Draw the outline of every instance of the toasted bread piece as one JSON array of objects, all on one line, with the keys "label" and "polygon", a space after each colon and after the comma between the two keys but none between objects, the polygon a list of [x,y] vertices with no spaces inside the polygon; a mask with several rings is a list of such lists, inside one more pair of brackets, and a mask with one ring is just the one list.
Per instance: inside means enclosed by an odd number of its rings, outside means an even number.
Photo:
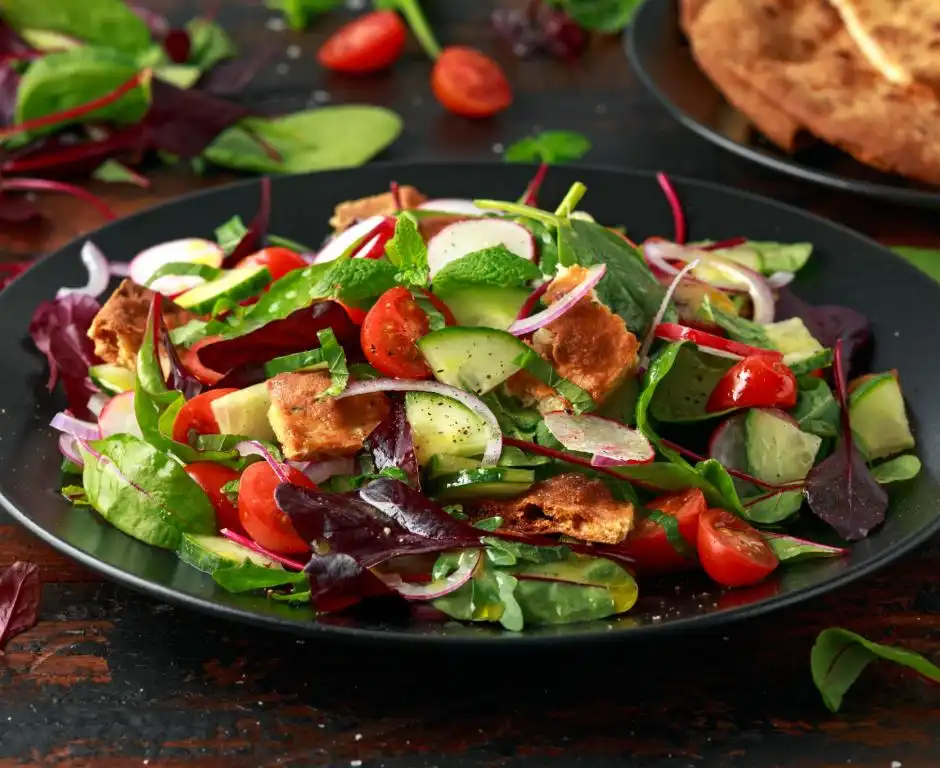
[{"label": "toasted bread piece", "polygon": [[[335,206],[334,215],[329,221],[335,232],[341,232],[357,221],[377,215],[391,215],[399,210],[394,197],[389,191],[380,194],[341,203]],[[407,209],[415,208],[428,198],[414,187],[408,185],[399,187],[399,195],[402,208]]]},{"label": "toasted bread piece", "polygon": [[272,403],[267,416],[287,459],[303,461],[330,456],[351,456],[362,448],[364,440],[389,413],[388,399],[380,393],[360,395],[339,400],[332,398],[316,399],[330,385],[330,375],[324,371],[312,371],[281,374],[267,381]]},{"label": "toasted bread piece", "polygon": [[503,517],[503,529],[525,535],[563,534],[585,541],[612,544],[620,543],[627,537],[634,523],[634,508],[631,503],[614,500],[609,490],[601,481],[571,473],[559,475],[538,483],[522,496],[510,500],[484,501],[475,505],[475,513],[481,517],[498,516]]}]

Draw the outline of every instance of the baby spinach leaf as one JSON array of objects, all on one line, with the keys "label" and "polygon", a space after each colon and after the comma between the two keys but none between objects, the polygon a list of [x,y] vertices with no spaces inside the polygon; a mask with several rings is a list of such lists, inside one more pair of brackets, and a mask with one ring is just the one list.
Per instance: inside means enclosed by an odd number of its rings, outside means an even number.
[{"label": "baby spinach leaf", "polygon": [[799,511],[804,501],[804,493],[800,490],[792,490],[773,493],[766,493],[743,502],[744,510],[743,517],[749,521],[757,524],[772,525],[787,519]]},{"label": "baby spinach leaf", "polygon": [[240,216],[237,215],[224,222],[215,229],[214,233],[217,242],[227,256],[231,254],[249,231]]},{"label": "baby spinach leaf", "polygon": [[499,245],[470,253],[447,264],[436,273],[433,282],[434,292],[442,296],[468,286],[489,286],[503,288],[519,288],[540,277],[541,273],[538,266],[508,250],[505,246]]},{"label": "baby spinach leaf", "polygon": [[675,516],[667,514],[657,509],[647,510],[646,519],[652,522],[662,528],[669,542],[677,553],[690,558],[696,557],[695,553],[681,533],[678,522]]},{"label": "baby spinach leaf", "polygon": [[429,283],[428,250],[425,243],[419,232],[417,220],[406,212],[397,217],[394,235],[386,244],[385,251],[390,261],[398,267],[397,282],[410,288],[426,288]]},{"label": "baby spinach leaf", "polygon": [[509,162],[539,162],[553,164],[575,161],[584,156],[591,148],[591,142],[582,134],[572,131],[545,131],[515,142],[506,148],[503,154],[503,159]]},{"label": "baby spinach leaf", "polygon": [[190,42],[190,48],[187,64],[191,65],[199,71],[205,71],[210,69],[220,62],[233,57],[237,54],[237,48],[226,32],[218,23],[202,18],[194,18],[184,26]]},{"label": "baby spinach leaf", "polygon": [[810,662],[813,680],[822,695],[824,703],[831,712],[838,712],[845,694],[871,662],[881,659],[887,660],[909,668],[931,681],[940,683],[940,668],[913,651],[872,642],[853,632],[840,628],[827,628],[820,633],[812,649]]},{"label": "baby spinach leaf", "polygon": [[761,532],[780,562],[794,563],[812,559],[835,557],[841,557],[848,553],[848,549],[813,542],[778,533],[768,532]]},{"label": "baby spinach leaf", "polygon": [[655,447],[658,453],[671,462],[682,467],[689,467],[688,463],[674,450],[663,445],[659,437],[656,433],[649,419],[649,410],[657,390],[662,381],[668,376],[684,346],[684,342],[676,342],[663,347],[652,360],[646,372],[636,405],[635,419],[638,430],[646,436]]},{"label": "baby spinach leaf", "polygon": [[567,559],[572,551],[566,546],[550,547],[537,546],[520,542],[492,537],[484,537],[480,540],[487,546],[486,556],[495,564],[500,566],[515,565],[520,562],[539,563],[546,563],[555,562]]},{"label": "baby spinach leaf", "polygon": [[710,486],[715,489],[721,498],[721,502],[718,506],[741,516],[745,516],[745,511],[741,503],[732,477],[721,463],[714,459],[707,459],[696,464],[695,469],[703,481],[699,485],[705,494],[709,494],[708,490],[703,485]]},{"label": "baby spinach leaf", "polygon": [[116,160],[109,158],[102,163],[98,168],[93,171],[92,177],[97,180],[109,183],[125,183],[144,188],[150,187],[147,179]]},{"label": "baby spinach leaf", "polygon": [[871,469],[872,475],[879,484],[885,484],[910,480],[917,476],[922,468],[922,464],[918,457],[912,454],[895,457],[876,466]]},{"label": "baby spinach leaf", "polygon": [[571,405],[574,412],[579,414],[594,409],[596,404],[589,393],[569,380],[561,376],[550,363],[545,360],[533,350],[529,349],[522,353],[514,360],[514,364],[526,370],[567,400]]},{"label": "baby spinach leaf", "polygon": [[586,29],[598,31],[604,33],[614,33],[619,32],[629,24],[634,14],[641,4],[643,0],[550,0],[551,4],[561,9],[571,17],[578,25]]},{"label": "baby spinach leaf", "polygon": [[659,422],[693,422],[716,418],[727,412],[708,412],[706,405],[717,384],[736,361],[707,354],[690,345],[684,345],[677,353],[669,371],[659,382],[649,405],[650,414]]},{"label": "baby spinach leaf", "polygon": [[935,280],[940,282],[940,249],[915,247],[911,246],[892,246],[891,249],[925,274]]},{"label": "baby spinach leaf", "polygon": [[4,19],[18,30],[29,28],[61,33],[91,43],[131,53],[146,49],[151,43],[151,35],[145,23],[121,0],[84,0],[80,2],[71,2],[60,0],[3,0],[2,11]]},{"label": "baby spinach leaf", "polygon": [[[401,132],[402,120],[395,114],[381,107],[345,105],[303,111],[279,117],[250,117],[225,131],[206,148],[204,155],[207,160],[220,166],[256,173],[295,173],[360,166],[391,144]],[[255,136],[260,137],[281,157],[279,161],[255,140]]]},{"label": "baby spinach leaf", "polygon": [[280,11],[284,16],[289,26],[295,31],[304,31],[312,18],[343,6],[344,0],[265,0],[265,6],[270,9]]},{"label": "baby spinach leaf", "polygon": [[244,562],[238,565],[219,568],[211,573],[213,580],[223,588],[232,593],[238,593],[290,585],[297,586],[306,586],[307,582],[306,575],[302,572],[292,572],[277,568],[264,567],[253,563],[246,558]]},{"label": "baby spinach leaf", "polygon": [[716,324],[724,330],[730,338],[753,346],[765,349],[774,349],[763,325],[724,311],[714,305],[707,293],[702,301],[700,312],[705,319]]},{"label": "baby spinach leaf", "polygon": [[89,448],[80,447],[84,463],[83,482],[89,503],[109,522],[124,533],[148,544],[172,550],[177,548],[182,533],[211,534],[215,533],[215,513],[212,505],[202,488],[187,474],[179,463],[144,441],[130,435],[118,434],[105,439],[88,442]]},{"label": "baby spinach leaf", "polygon": [[803,376],[798,378],[799,387],[796,405],[791,412],[791,416],[795,419],[801,429],[821,437],[836,437],[839,433],[839,406],[833,395],[829,385],[822,379],[809,376]]}]

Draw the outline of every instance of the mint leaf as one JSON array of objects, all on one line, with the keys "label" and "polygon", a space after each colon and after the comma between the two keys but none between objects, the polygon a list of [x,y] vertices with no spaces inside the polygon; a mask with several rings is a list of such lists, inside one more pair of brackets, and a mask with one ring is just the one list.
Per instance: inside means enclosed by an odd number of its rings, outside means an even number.
[{"label": "mint leaf", "polygon": [[321,344],[320,350],[329,370],[331,381],[330,386],[319,395],[318,399],[337,396],[345,390],[349,379],[349,374],[346,364],[346,357],[343,349],[331,328],[327,328],[316,333]]},{"label": "mint leaf", "polygon": [[591,142],[582,134],[571,131],[547,131],[517,141],[506,148],[502,158],[508,162],[536,162],[552,164],[569,162],[580,159],[591,149]]},{"label": "mint leaf", "polygon": [[504,288],[519,288],[540,277],[541,273],[536,265],[510,251],[505,246],[499,245],[468,254],[444,266],[435,276],[433,282],[434,292],[440,295],[471,285],[480,285]]},{"label": "mint leaf", "polygon": [[397,282],[410,288],[423,288],[428,286],[430,277],[428,263],[428,254],[427,247],[419,231],[417,221],[412,215],[406,212],[401,214],[397,219],[393,238],[386,243],[385,250],[389,260],[400,269],[396,275]]},{"label": "mint leaf", "polygon": [[940,682],[940,668],[913,651],[872,642],[857,634],[843,628],[828,628],[820,633],[812,649],[810,662],[813,681],[819,690],[828,709],[833,712],[838,712],[845,694],[869,664],[878,659],[888,660],[914,670],[931,681]]}]

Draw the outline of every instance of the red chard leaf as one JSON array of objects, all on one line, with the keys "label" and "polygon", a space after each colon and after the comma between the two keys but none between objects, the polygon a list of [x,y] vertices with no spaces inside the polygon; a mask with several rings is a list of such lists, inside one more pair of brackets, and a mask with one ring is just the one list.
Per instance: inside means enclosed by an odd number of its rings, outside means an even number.
[{"label": "red chard leaf", "polygon": [[420,488],[419,467],[414,448],[411,427],[407,420],[404,407],[401,402],[396,400],[392,404],[389,416],[376,427],[364,442],[364,446],[371,454],[375,470],[379,471],[389,468],[396,468],[405,472],[410,484],[416,488]]},{"label": "red chard leaf", "polygon": [[16,561],[0,577],[0,655],[8,639],[36,625],[41,596],[41,586],[37,565],[28,562]]},{"label": "red chard leaf", "polygon": [[226,258],[223,266],[228,267],[234,266],[242,259],[254,253],[263,247],[264,240],[267,234],[269,223],[271,204],[271,195],[270,178],[265,176],[260,181],[260,205],[256,214],[240,242]]},{"label": "red chard leaf", "polygon": [[391,594],[392,590],[386,584],[357,562],[352,556],[341,553],[332,553],[323,555],[315,555],[304,569],[310,583],[311,599],[319,611],[336,612],[352,606],[367,598]]},{"label": "red chard leaf", "polygon": [[278,52],[277,46],[269,45],[260,45],[249,55],[235,60],[222,62],[203,74],[198,83],[199,89],[217,96],[231,97],[240,95],[253,79]]},{"label": "red chard leaf", "polygon": [[850,421],[843,364],[843,343],[840,339],[835,342],[834,359],[834,383],[841,409],[842,437],[833,454],[812,469],[806,479],[805,491],[811,511],[830,525],[846,540],[852,541],[861,539],[883,521],[888,504],[887,493],[871,474],[863,457],[854,444]]},{"label": "red chard leaf", "polygon": [[84,294],[74,293],[53,301],[45,301],[37,307],[29,326],[29,332],[36,346],[47,358],[50,371],[50,376],[47,386],[51,392],[57,381],[61,377],[71,412],[79,418],[93,418],[87,407],[88,399],[96,391],[88,376],[88,367],[102,362],[95,355],[93,343],[86,334],[100,306],[96,300]]},{"label": "red chard leaf", "polygon": [[165,350],[169,364],[168,387],[181,392],[186,400],[191,399],[205,390],[205,385],[194,376],[182,361],[176,349],[170,339],[169,332],[166,325],[163,308],[162,298],[158,293],[154,299],[158,314],[158,322],[159,336]]},{"label": "red chard leaf", "polygon": [[162,43],[164,49],[171,60],[177,64],[185,64],[189,57],[191,49],[191,41],[188,33],[182,29],[172,29],[167,34]]},{"label": "red chard leaf", "polygon": [[781,320],[800,317],[810,332],[824,347],[833,348],[837,340],[842,339],[844,359],[848,364],[848,373],[851,374],[854,362],[864,353],[871,339],[870,327],[867,319],[860,313],[851,309],[834,305],[824,306],[812,306],[796,296],[787,287],[779,290],[776,308],[776,319]]}]

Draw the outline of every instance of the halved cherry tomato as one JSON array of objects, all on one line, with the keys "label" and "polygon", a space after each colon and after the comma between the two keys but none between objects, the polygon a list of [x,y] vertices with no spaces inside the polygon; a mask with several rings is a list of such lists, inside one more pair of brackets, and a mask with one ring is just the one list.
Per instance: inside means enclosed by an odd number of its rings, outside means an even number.
[{"label": "halved cherry tomato", "polygon": [[760,582],[778,566],[778,559],[760,533],[741,519],[722,509],[708,509],[699,516],[698,543],[699,558],[705,571],[716,583],[729,587],[746,586]]},{"label": "halved cherry tomato", "polygon": [[310,265],[298,254],[288,248],[280,247],[268,247],[246,257],[239,262],[237,266],[241,267],[254,266],[266,266],[270,273],[272,282],[276,281],[285,275],[297,269],[304,268]]},{"label": "halved cherry tomato", "polygon": [[209,498],[215,510],[218,529],[227,528],[243,534],[244,530],[241,524],[237,507],[222,490],[222,486],[239,478],[239,473],[235,470],[213,462],[197,462],[188,465],[184,468],[187,474],[200,485]]},{"label": "halved cherry tomato", "polygon": [[317,59],[325,67],[334,71],[352,74],[361,74],[378,71],[391,66],[399,57],[405,45],[407,32],[405,25],[396,12],[389,10],[368,13],[345,25],[327,39],[318,51]]},{"label": "halved cherry tomato", "polygon": [[197,351],[200,346],[205,346],[206,342],[211,343],[216,338],[208,338],[199,341],[192,348],[177,348],[181,360],[185,366],[193,376],[202,383],[210,386],[215,384],[223,378],[223,374],[207,367],[201,363]]},{"label": "halved cherry tomato", "polygon": [[410,379],[430,378],[431,370],[418,349],[415,342],[430,331],[428,317],[408,290],[400,285],[386,291],[368,312],[361,329],[361,345],[367,361],[386,376]]},{"label": "halved cherry tomato", "polygon": [[706,408],[707,412],[717,412],[735,408],[768,407],[790,408],[796,405],[798,387],[795,376],[781,358],[763,354],[749,356],[735,364],[720,380],[710,395]]},{"label": "halved cherry tomato", "polygon": [[698,346],[731,353],[743,357],[748,357],[754,355],[762,355],[771,357],[782,358],[781,354],[774,350],[763,349],[739,342],[698,329],[674,323],[662,323],[656,327],[655,337],[669,341],[687,340]]},{"label": "halved cherry tomato", "polygon": [[[272,468],[264,460],[251,465],[244,470],[239,483],[238,506],[239,518],[244,529],[253,540],[262,546],[273,551],[286,554],[303,553],[309,550],[308,543],[301,539],[293,527],[287,515],[277,507],[274,497],[275,491],[280,481]],[[316,490],[316,486],[300,471],[292,467],[286,467],[287,475],[291,483],[306,488]]]},{"label": "halved cherry tomato", "polygon": [[185,403],[177,415],[173,425],[173,439],[182,443],[188,443],[191,430],[199,434],[219,434],[219,426],[211,407],[212,401],[238,390],[231,388],[222,388],[200,394]]},{"label": "halved cherry tomato", "polygon": [[431,78],[431,86],[437,100],[449,111],[462,116],[473,118],[489,117],[509,107],[513,98],[512,90],[503,72],[497,63],[476,49],[459,46],[454,46],[445,49],[435,62]]},{"label": "halved cherry tomato", "polygon": [[[646,518],[639,521],[623,547],[626,553],[633,557],[637,571],[641,573],[665,573],[687,569],[696,565],[698,561],[678,551],[668,538],[665,529],[653,520]],[[699,517],[707,508],[705,497],[699,489],[690,489],[684,492],[666,495],[650,502],[646,506],[652,510],[657,510],[676,519],[680,533],[694,553],[696,548],[699,522]]]}]

